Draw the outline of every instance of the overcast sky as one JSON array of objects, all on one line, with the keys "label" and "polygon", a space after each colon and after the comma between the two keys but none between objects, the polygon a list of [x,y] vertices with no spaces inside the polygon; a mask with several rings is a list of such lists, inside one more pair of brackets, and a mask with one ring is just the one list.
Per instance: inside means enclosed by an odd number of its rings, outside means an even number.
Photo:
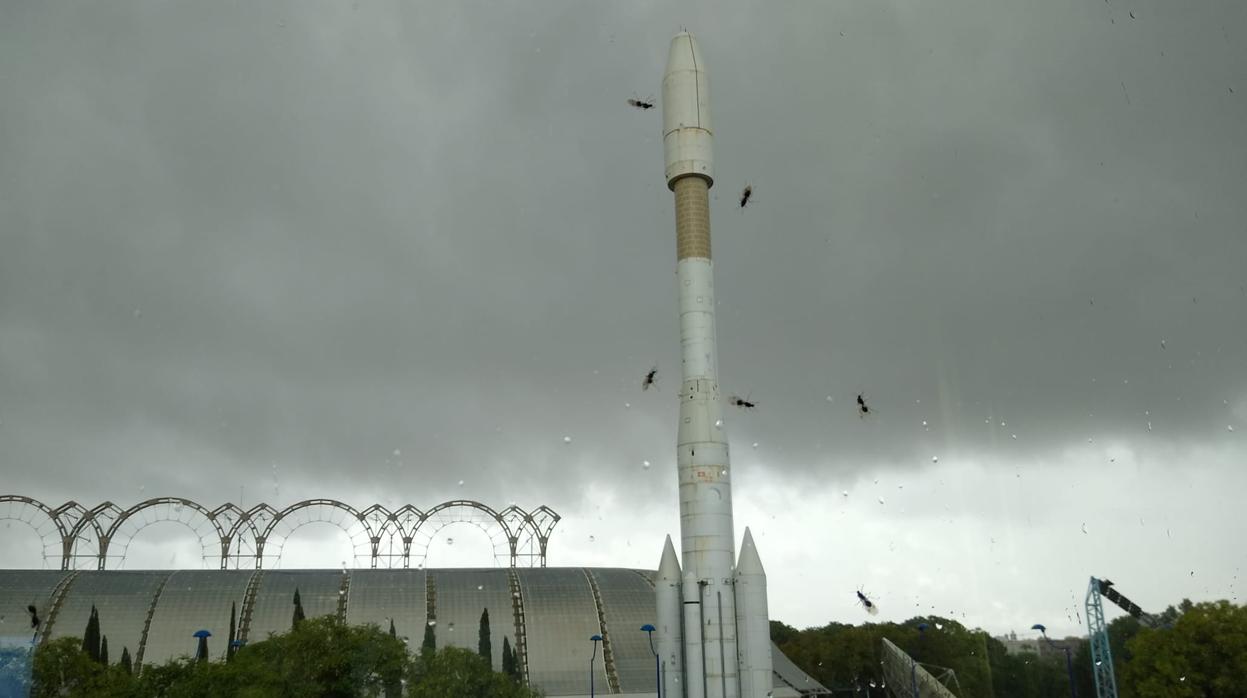
[{"label": "overcast sky", "polygon": [[[1184,598],[1240,598],[1247,445],[1247,4],[1233,0],[1178,5],[1156,1],[747,3],[204,2],[0,3],[0,490],[60,502],[132,504],[158,494],[282,507],[305,497],[425,507],[453,498],[554,508],[564,516],[550,544],[550,564],[656,567],[666,532],[679,541],[674,449],[679,365],[672,198],[662,178],[661,112],[630,109],[628,97],[659,97],[669,38],[684,25],[697,34],[710,71],[717,169],[712,206],[722,387],[760,405],[729,417],[737,533],[751,525],[769,576],[772,617],[800,626],[865,620],[853,591],[874,593],[887,620],[937,612],[998,633],[1045,622],[1055,635],[1085,631],[1080,611],[1088,575],[1106,576],[1149,611]],[[327,526],[308,526],[286,565],[336,566],[318,536],[343,544]],[[127,566],[160,565],[187,538],[154,526]],[[7,566],[39,566],[38,547],[19,527],[0,531],[0,558]],[[438,547],[429,564],[492,564],[461,527],[456,554]],[[641,376],[657,364],[659,390],[640,391]],[[747,182],[756,196],[743,212],[734,201]],[[853,409],[859,391],[874,409],[864,420]]]}]

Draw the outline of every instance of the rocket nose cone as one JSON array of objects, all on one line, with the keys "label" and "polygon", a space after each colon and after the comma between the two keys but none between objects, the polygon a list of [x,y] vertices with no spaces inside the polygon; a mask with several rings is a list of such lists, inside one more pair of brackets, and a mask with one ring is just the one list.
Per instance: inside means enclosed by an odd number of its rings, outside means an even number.
[{"label": "rocket nose cone", "polygon": [[710,132],[710,79],[706,71],[706,62],[692,34],[685,31],[671,39],[671,50],[667,52],[667,69],[662,75],[662,131],[664,136],[680,128],[703,128]]},{"label": "rocket nose cone", "polygon": [[688,31],[677,34],[671,41],[668,59],[664,75],[670,75],[674,72],[704,70],[705,63],[702,57],[697,41]]}]

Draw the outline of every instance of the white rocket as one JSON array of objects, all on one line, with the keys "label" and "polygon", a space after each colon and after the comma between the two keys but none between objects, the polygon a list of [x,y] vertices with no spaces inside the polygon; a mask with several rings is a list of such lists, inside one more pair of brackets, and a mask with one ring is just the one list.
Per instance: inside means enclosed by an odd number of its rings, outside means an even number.
[{"label": "white rocket", "polygon": [[663,552],[656,586],[659,652],[663,669],[663,698],[765,698],[773,687],[765,574],[747,529],[738,565],[735,558],[729,455],[718,382],[708,189],[713,185],[713,145],[706,66],[693,35],[683,32],[673,38],[663,81],[662,104],[666,180],[675,197],[678,279],[682,362],[677,455],[680,491],[682,569],[668,536]]}]

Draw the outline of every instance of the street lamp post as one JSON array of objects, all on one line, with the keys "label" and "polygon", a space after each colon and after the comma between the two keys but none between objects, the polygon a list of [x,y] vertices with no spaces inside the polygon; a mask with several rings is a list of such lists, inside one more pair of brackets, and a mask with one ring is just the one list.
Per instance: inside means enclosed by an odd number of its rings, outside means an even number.
[{"label": "street lamp post", "polygon": [[[1070,689],[1071,698],[1077,698],[1077,692],[1072,665],[1072,658],[1070,649],[1067,644],[1063,644],[1059,648],[1063,649],[1066,657],[1067,672]],[[1043,639],[1053,648],[1059,647],[1046,635],[1046,627],[1042,624],[1036,624],[1032,626],[1032,630],[1039,630]]]},{"label": "street lamp post", "polygon": [[595,685],[594,668],[598,643],[602,641],[603,639],[601,635],[595,634],[590,639],[593,643],[593,652],[590,661],[590,698],[595,697]]},{"label": "street lamp post", "polygon": [[640,629],[647,633],[650,648],[655,660],[655,668],[656,688],[657,698],[662,698],[662,689],[660,669],[659,656],[654,648],[652,638],[652,633],[657,629],[651,624],[645,624]]}]

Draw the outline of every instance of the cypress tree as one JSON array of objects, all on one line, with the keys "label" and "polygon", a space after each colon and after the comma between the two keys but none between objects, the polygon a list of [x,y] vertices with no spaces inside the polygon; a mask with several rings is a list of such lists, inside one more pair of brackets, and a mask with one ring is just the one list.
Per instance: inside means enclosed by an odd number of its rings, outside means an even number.
[{"label": "cypress tree", "polygon": [[108,649],[107,636],[103,635],[101,641],[100,656],[99,660],[101,664],[108,665],[109,663],[109,654]]},{"label": "cypress tree", "polygon": [[436,652],[436,643],[434,627],[435,621],[431,621],[425,625],[423,640],[421,647],[421,655],[427,655],[432,654]]},{"label": "cypress tree", "polygon": [[301,603],[300,591],[296,588],[293,599],[294,608],[292,620],[292,629],[297,627],[305,618],[304,610]]},{"label": "cypress tree", "polygon": [[485,660],[492,668],[492,649],[490,632],[488,608],[484,608],[480,618],[478,638],[478,652]]},{"label": "cypress tree", "polygon": [[127,647],[123,646],[123,652],[121,656],[120,663],[121,668],[128,674],[132,674],[133,672],[132,660]]},{"label": "cypress tree", "polygon": [[514,677],[515,671],[515,658],[508,637],[504,636],[504,640],[502,648],[502,672],[509,677]]},{"label": "cypress tree", "polygon": [[236,648],[235,644],[236,638],[236,602],[232,602],[231,607],[231,611],[226,659],[227,662],[232,661]]},{"label": "cypress tree", "polygon": [[392,638],[396,638],[396,630],[393,618],[390,618],[389,629],[389,633]]},{"label": "cypress tree", "polygon": [[84,652],[94,660],[98,662],[100,658],[100,637],[98,611],[94,605],[92,605],[90,614],[87,626],[85,630],[82,648]]}]

